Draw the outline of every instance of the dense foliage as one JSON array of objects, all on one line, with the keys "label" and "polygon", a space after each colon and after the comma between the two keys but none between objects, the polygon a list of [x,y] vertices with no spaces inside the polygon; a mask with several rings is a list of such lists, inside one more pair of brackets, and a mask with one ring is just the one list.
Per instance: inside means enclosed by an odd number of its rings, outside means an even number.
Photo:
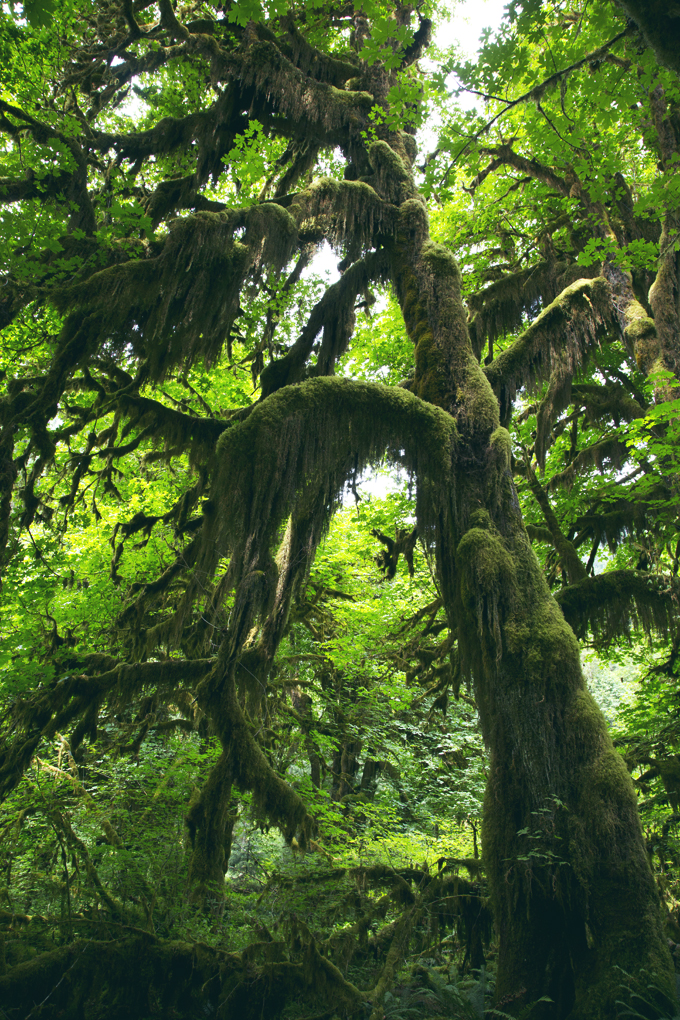
[{"label": "dense foliage", "polygon": [[[0,1010],[8,1017],[436,1017],[528,1016],[575,1020],[675,1016],[672,949],[680,940],[680,718],[678,708],[680,265],[680,103],[674,18],[654,4],[515,0],[472,64],[430,42],[443,11],[432,5],[119,0],[28,0],[0,8],[1,255],[0,552]],[[332,246],[339,275],[324,274],[317,255]]]}]

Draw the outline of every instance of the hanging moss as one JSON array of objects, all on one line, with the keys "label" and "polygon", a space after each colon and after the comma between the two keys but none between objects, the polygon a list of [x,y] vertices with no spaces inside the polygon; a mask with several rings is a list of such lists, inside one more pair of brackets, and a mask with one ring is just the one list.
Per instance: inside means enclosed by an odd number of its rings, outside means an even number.
[{"label": "hanging moss", "polygon": [[324,132],[326,143],[347,145],[347,133],[358,136],[368,123],[368,114],[374,103],[374,97],[366,92],[354,92],[336,88],[330,84],[317,81],[305,74],[286,58],[276,44],[270,41],[257,41],[232,54],[221,53],[217,61],[218,73],[228,79],[235,75],[246,89],[251,87],[272,106],[275,112],[284,114],[299,126],[297,130],[312,135]]},{"label": "hanging moss", "polygon": [[[389,263],[387,253],[383,248],[367,255],[353,264],[336,283],[327,288],[313,309],[297,341],[282,358],[270,362],[261,373],[260,378],[263,399],[284,386],[301,381],[307,372],[320,376],[333,374],[336,361],[346,349],[354,327],[356,296],[371,283],[384,280],[387,276]],[[306,367],[318,335],[322,329],[323,337],[316,364],[311,370]]]},{"label": "hanging moss", "polygon": [[53,684],[46,690],[39,690],[24,698],[17,699],[12,707],[13,725],[12,732],[4,737],[0,749],[0,796],[4,798],[17,786],[41,741],[52,739],[57,732],[66,731],[71,722],[82,718],[105,699],[112,705],[123,707],[147,687],[157,690],[169,691],[185,685],[197,684],[213,667],[213,660],[201,659],[130,664],[120,663],[106,669],[112,664],[107,660],[91,664],[93,669],[102,664],[106,671],[92,677],[80,672]]},{"label": "hanging moss", "polygon": [[278,45],[295,66],[304,74],[338,88],[342,88],[348,80],[357,75],[360,65],[358,56],[350,51],[336,55],[329,55],[312,46],[298,29],[292,17],[283,21],[286,35],[278,41]]},{"label": "hanging moss", "polygon": [[654,485],[651,489],[647,489],[643,481],[641,491],[637,492],[634,486],[628,499],[623,497],[610,501],[604,502],[588,513],[580,516],[576,520],[574,526],[584,542],[587,538],[597,539],[601,542],[606,542],[611,550],[615,551],[621,539],[627,535],[643,534],[657,516],[664,514],[668,505],[674,498],[671,488],[663,482]]},{"label": "hanging moss", "polygon": [[312,185],[296,195],[288,207],[289,213],[294,217],[301,235],[316,240],[326,239],[336,245],[348,240],[358,248],[375,245],[378,234],[392,234],[395,228],[397,211],[394,206],[382,200],[371,185],[363,181],[339,181],[334,178],[318,178]]},{"label": "hanging moss", "polygon": [[629,456],[629,447],[616,436],[610,436],[580,451],[568,467],[551,478],[549,484],[549,489],[554,490],[560,487],[570,488],[574,481],[576,475],[594,466],[601,472],[609,468],[619,469]]},{"label": "hanging moss", "polygon": [[386,454],[415,472],[423,483],[418,490],[418,515],[425,536],[430,533],[436,516],[447,513],[447,507],[433,508],[436,484],[451,485],[451,457],[456,428],[450,416],[402,390],[336,378],[314,379],[295,387],[285,387],[257,407],[246,421],[228,429],[216,447],[219,464],[215,487],[215,529],[206,540],[212,550],[232,551],[235,556],[251,550],[273,548],[280,525],[295,510],[323,493],[324,517],[327,522],[348,477]]},{"label": "hanging moss", "polygon": [[[291,215],[273,203],[227,213],[198,213],[174,223],[165,242],[149,249],[149,257],[95,273],[86,283],[63,289],[52,298],[62,313],[77,306],[79,318],[89,316],[87,341],[79,340],[79,356],[69,367],[75,367],[84,356],[106,340],[121,345],[128,342],[146,361],[151,379],[162,379],[172,367],[187,368],[200,356],[209,364],[216,359],[239,311],[239,292],[248,271],[265,263],[279,269],[289,260],[297,244],[297,227]],[[234,238],[237,227],[245,227],[244,243]]]},{"label": "hanging moss", "polygon": [[470,330],[474,351],[479,358],[486,339],[492,343],[500,336],[518,331],[539,300],[546,306],[554,300],[558,293],[557,277],[565,265],[544,261],[513,273],[506,273],[500,279],[468,298],[468,304],[472,315]]},{"label": "hanging moss", "polygon": [[556,598],[569,624],[580,639],[585,638],[590,630],[598,646],[606,647],[613,641],[621,638],[631,640],[631,629],[642,629],[647,635],[656,634],[665,640],[674,632],[677,613],[674,602],[677,598],[676,586],[662,577],[631,570],[612,570],[580,581],[558,592]]},{"label": "hanging moss", "polygon": [[593,384],[576,384],[572,386],[572,397],[575,403],[579,403],[585,409],[585,419],[588,423],[597,424],[611,420],[618,426],[621,421],[631,421],[645,416],[645,407],[627,391],[622,384],[608,381],[605,385]]},{"label": "hanging moss", "polygon": [[575,371],[585,360],[588,349],[606,329],[611,321],[612,310],[609,286],[603,277],[592,280],[580,280],[566,288],[551,305],[543,311],[521,337],[495,359],[484,371],[499,401],[502,422],[508,422],[517,390],[524,386],[530,390],[556,370],[554,385],[556,393],[568,386]]}]

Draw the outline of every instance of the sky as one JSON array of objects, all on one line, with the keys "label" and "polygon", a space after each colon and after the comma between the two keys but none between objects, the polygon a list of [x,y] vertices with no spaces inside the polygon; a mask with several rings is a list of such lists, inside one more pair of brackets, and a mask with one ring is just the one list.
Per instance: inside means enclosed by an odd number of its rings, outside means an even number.
[{"label": "sky", "polygon": [[443,47],[456,42],[461,46],[465,56],[470,57],[474,54],[477,48],[479,38],[484,28],[489,27],[497,27],[501,22],[504,9],[509,0],[463,0],[454,7],[450,21],[440,26],[436,36],[436,42]]}]

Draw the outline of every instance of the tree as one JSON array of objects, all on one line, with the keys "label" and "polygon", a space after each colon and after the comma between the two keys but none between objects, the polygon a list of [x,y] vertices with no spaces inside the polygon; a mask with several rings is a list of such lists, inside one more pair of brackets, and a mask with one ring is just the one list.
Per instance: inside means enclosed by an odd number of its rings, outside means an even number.
[{"label": "tree", "polygon": [[[677,267],[677,80],[657,66],[635,31],[607,7],[588,17],[570,5],[528,4],[482,67],[461,69],[466,84],[498,105],[487,123],[451,119],[419,185],[415,132],[426,112],[419,59],[430,41],[431,20],[409,6],[319,6],[263,11],[255,4],[176,6],[161,2],[67,4],[50,25],[33,29],[2,15],[8,86],[0,104],[8,173],[0,183],[15,237],[7,247],[1,310],[11,372],[2,409],[2,540],[9,568],[36,521],[57,542],[70,521],[120,486],[118,462],[139,465],[139,452],[177,471],[157,512],[138,511],[115,531],[112,578],[119,582],[131,538],[172,532],[172,559],[155,579],[141,562],[105,655],[49,620],[51,646],[42,686],[16,691],[0,767],[4,793],[14,790],[41,741],[67,729],[74,761],[94,737],[103,712],[145,696],[151,705],[196,704],[219,739],[221,752],[187,812],[192,842],[191,881],[197,902],[211,901],[222,886],[231,843],[233,789],[249,791],[260,814],[303,848],[316,826],[305,802],[274,770],[254,729],[275,657],[343,489],[384,456],[415,479],[418,535],[434,565],[461,676],[470,678],[491,760],[482,843],[500,939],[497,996],[510,1010],[549,995],[551,1017],[613,1018],[623,971],[647,970],[672,999],[672,971],[630,779],[582,678],[577,640],[553,596],[524,526],[513,475],[525,482],[540,508],[564,585],[559,599],[574,627],[616,634],[637,616],[662,632],[675,624],[674,592],[629,569],[588,578],[600,541],[630,533],[630,518],[673,516],[671,452],[659,454],[660,489],[641,484],[616,526],[591,508],[585,537],[564,534],[539,475],[572,395],[594,422],[646,418],[647,405],[619,388],[622,359],[632,350],[658,404],[672,407],[652,437],[663,444],[672,425],[678,358]],[[357,303],[372,304],[371,287],[389,283],[414,350],[414,370],[400,386],[334,376],[354,330]],[[600,89],[581,84],[585,67],[601,74],[625,71],[645,149],[661,162],[640,211],[621,168],[620,136],[630,137],[629,121],[605,116]],[[469,325],[453,249],[464,256],[470,213],[450,190],[460,165],[475,173],[462,182],[475,193],[509,169],[515,205],[489,206],[469,259],[496,281],[469,300],[476,314]],[[342,252],[341,277],[317,298],[303,279],[313,253],[324,239]],[[520,432],[515,456],[508,428],[516,395],[545,381],[534,437]],[[566,112],[570,89],[607,128],[599,149],[586,143],[587,122]],[[352,1008],[362,998],[310,945],[309,958]],[[452,211],[437,228],[448,244],[432,241],[425,196],[436,192]],[[600,342],[609,360],[597,381],[571,385]],[[606,451],[572,449],[571,474],[611,456],[612,435]],[[234,378],[248,364],[262,397],[253,404]],[[526,214],[533,231],[504,230],[501,219]],[[496,358],[493,345],[503,331],[522,331]],[[140,747],[152,722],[148,706],[131,747]],[[375,1017],[389,977],[388,966],[372,994]],[[408,931],[396,928],[392,972]],[[526,853],[538,817],[541,852]],[[594,548],[585,567],[577,548],[591,536]],[[49,572],[49,547],[35,543],[35,555]],[[661,254],[647,301],[653,253],[658,239]],[[662,209],[661,234],[650,222],[653,201]],[[547,144],[537,125],[543,117],[554,131]],[[498,121],[498,145],[485,144]],[[522,74],[531,86],[513,94]],[[568,127],[553,126],[560,108]]]}]

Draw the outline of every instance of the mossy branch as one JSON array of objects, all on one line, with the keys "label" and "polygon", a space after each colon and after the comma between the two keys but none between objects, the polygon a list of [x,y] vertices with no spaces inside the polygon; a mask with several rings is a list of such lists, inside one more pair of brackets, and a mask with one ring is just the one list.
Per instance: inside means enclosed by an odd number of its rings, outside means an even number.
[{"label": "mossy branch", "polygon": [[589,347],[605,332],[612,320],[612,307],[609,286],[603,276],[590,280],[584,279],[570,285],[543,311],[521,336],[483,370],[499,400],[502,421],[509,421],[516,393],[523,385],[531,390],[548,377],[558,362],[563,377],[573,373],[586,358]]},{"label": "mossy branch", "polygon": [[131,665],[122,663],[98,675],[77,674],[56,683],[46,691],[39,691],[15,702],[8,714],[9,731],[5,734],[0,750],[0,799],[5,799],[18,784],[42,740],[51,738],[105,699],[119,706],[125,705],[138,693],[146,687],[167,691],[186,686],[196,686],[214,666],[214,660],[197,659],[139,663]]},{"label": "mossy branch", "polygon": [[587,577],[558,592],[555,596],[567,620],[577,637],[583,639],[591,632],[597,647],[606,647],[613,641],[621,638],[630,640],[631,628],[640,628],[648,635],[657,634],[665,640],[676,631],[678,621],[677,602],[680,591],[677,582],[664,577],[633,570],[614,570],[592,577]]}]

